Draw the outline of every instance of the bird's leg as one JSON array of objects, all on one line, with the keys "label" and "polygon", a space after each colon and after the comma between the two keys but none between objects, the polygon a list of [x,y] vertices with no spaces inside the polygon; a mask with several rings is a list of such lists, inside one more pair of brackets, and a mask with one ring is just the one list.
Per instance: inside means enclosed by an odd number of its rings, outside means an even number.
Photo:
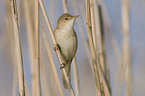
[{"label": "bird's leg", "polygon": [[65,63],[62,63],[60,69],[66,68],[64,67],[66,66]]},{"label": "bird's leg", "polygon": [[57,49],[61,49],[60,48],[59,44],[54,44],[54,51],[59,50]]},{"label": "bird's leg", "polygon": [[[59,44],[54,44],[54,51],[59,50],[57,49],[61,49],[60,48]],[[62,63],[60,69],[62,69],[66,66],[65,63]]]}]

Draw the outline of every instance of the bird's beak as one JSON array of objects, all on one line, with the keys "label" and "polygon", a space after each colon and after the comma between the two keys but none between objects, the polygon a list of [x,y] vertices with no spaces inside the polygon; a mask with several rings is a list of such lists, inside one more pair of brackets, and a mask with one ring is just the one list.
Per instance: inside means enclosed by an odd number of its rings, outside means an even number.
[{"label": "bird's beak", "polygon": [[76,15],[78,16],[74,16],[73,19],[75,19],[81,15]]}]

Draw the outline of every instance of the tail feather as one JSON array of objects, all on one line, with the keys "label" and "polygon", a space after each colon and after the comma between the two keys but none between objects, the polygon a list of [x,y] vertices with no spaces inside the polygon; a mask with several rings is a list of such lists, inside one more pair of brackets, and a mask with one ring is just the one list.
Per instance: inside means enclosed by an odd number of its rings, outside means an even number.
[{"label": "tail feather", "polygon": [[[68,79],[69,77],[69,81],[71,84],[71,65],[70,64],[66,64],[65,69]],[[62,72],[62,78],[63,84],[65,89],[69,89],[69,85],[68,85],[66,80],[65,77],[63,70]]]}]

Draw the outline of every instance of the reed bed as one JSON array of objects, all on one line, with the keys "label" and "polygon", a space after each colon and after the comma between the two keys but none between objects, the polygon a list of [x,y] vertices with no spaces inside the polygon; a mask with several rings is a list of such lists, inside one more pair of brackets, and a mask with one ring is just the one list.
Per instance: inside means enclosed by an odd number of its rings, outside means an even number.
[{"label": "reed bed", "polygon": [[[51,22],[52,13],[57,14],[69,13],[73,15],[80,15],[79,19],[75,20],[75,26],[79,40],[82,42],[82,46],[79,46],[83,52],[85,58],[84,62],[87,61],[87,65],[86,70],[90,72],[89,75],[93,75],[92,76],[94,87],[94,91],[93,95],[102,96],[110,96],[114,95],[116,96],[120,96],[123,83],[123,80],[125,80],[126,96],[132,96],[131,66],[130,43],[129,31],[130,31],[129,17],[130,15],[129,4],[130,4],[129,0],[122,0],[122,38],[122,47],[120,51],[116,37],[112,34],[110,26],[110,18],[107,17],[108,13],[103,0],[76,0],[72,1],[66,0],[58,1],[62,8],[58,10],[58,13],[50,10],[47,12],[48,7],[44,2],[50,2],[51,0],[48,1],[44,0],[33,0],[35,1],[23,0],[22,6],[21,6],[15,2],[17,1],[21,3],[20,0],[11,0],[11,14],[8,15],[6,20],[13,26],[14,32],[13,34],[9,32],[8,38],[11,38],[10,40],[14,40],[10,37],[14,34],[15,42],[14,48],[16,52],[16,58],[12,58],[17,60],[17,69],[18,70],[14,69],[14,73],[12,89],[12,95],[15,96],[17,93],[16,87],[18,81],[19,89],[19,96],[43,96],[52,96],[50,95],[59,96],[68,96],[68,94],[71,96],[83,96],[85,92],[83,92],[82,83],[83,82],[82,77],[79,73],[81,73],[79,68],[86,68],[83,64],[79,65],[82,60],[77,59],[83,55],[77,54],[74,58],[72,62],[73,76],[72,83],[69,79],[64,68],[61,70],[57,67],[64,63],[57,43],[53,33],[54,27]],[[112,94],[112,85],[110,79],[110,69],[108,63],[108,56],[112,56],[107,52],[107,45],[108,41],[106,41],[107,35],[112,43],[113,50],[117,60],[119,67],[115,84],[116,91]],[[21,48],[21,44],[22,36],[21,38],[22,31],[26,33],[25,43],[27,41],[28,50],[29,66],[23,67],[24,66],[23,56]],[[69,91],[64,90],[61,78],[60,72],[63,71],[66,79],[69,86]],[[24,12],[24,20],[22,20],[24,27],[20,30],[19,14],[23,14],[21,13]],[[27,67],[30,67],[30,71],[31,81],[23,79],[27,79],[26,75]],[[10,6],[4,0],[5,4],[8,14]],[[83,73],[86,80],[90,80],[90,78],[88,79],[86,74]],[[84,86],[90,88],[87,81]],[[17,6],[20,6],[21,11],[20,9],[17,13]],[[106,25],[108,28],[109,32],[105,32]],[[57,4],[57,0],[53,0],[53,4]],[[55,15],[54,17],[56,23],[57,21]],[[57,5],[51,5],[54,6],[57,8]],[[57,49],[54,52],[53,48]],[[46,52],[45,55],[42,49]]]}]

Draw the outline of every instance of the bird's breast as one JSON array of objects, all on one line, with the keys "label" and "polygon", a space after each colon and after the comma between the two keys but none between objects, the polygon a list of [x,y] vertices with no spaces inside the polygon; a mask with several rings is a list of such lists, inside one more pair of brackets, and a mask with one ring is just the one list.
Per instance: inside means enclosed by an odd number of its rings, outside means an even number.
[{"label": "bird's breast", "polygon": [[55,32],[55,36],[58,44],[59,44],[63,54],[67,60],[69,60],[73,59],[74,56],[76,52],[77,48],[77,36],[74,30],[73,29],[71,30],[62,30],[64,29],[60,30],[57,29]]}]

